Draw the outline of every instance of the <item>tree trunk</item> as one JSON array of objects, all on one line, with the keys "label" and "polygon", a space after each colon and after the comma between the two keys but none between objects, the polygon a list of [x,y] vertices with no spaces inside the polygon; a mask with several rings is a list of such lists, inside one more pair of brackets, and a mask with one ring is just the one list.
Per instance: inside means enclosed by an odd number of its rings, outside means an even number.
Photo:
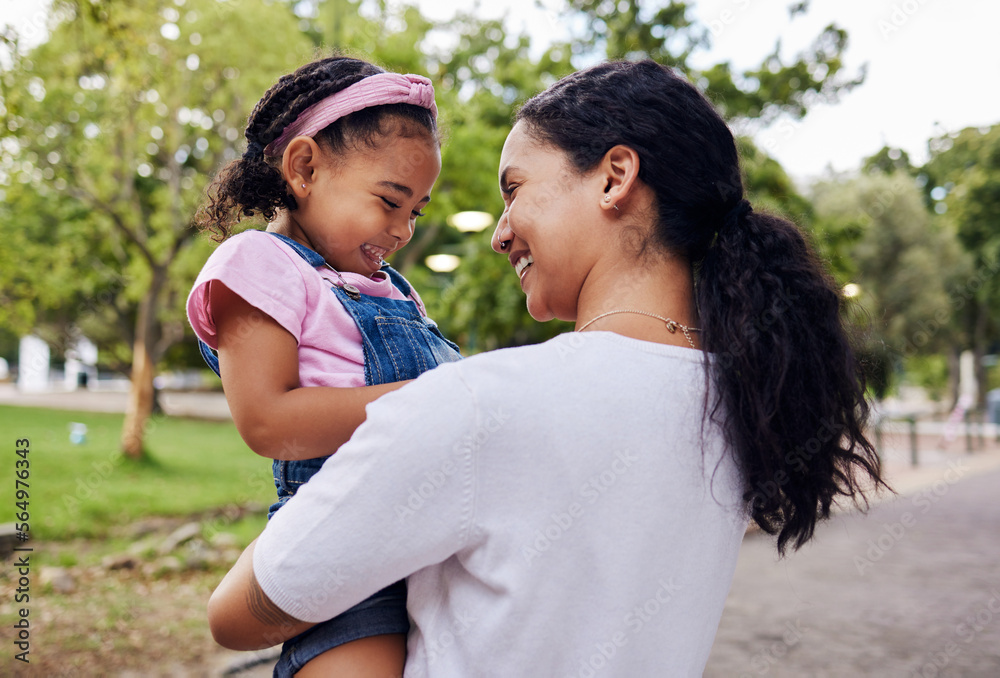
[{"label": "tree trunk", "polygon": [[988,388],[987,377],[987,369],[983,362],[983,358],[986,354],[988,338],[987,331],[989,324],[989,305],[986,300],[980,299],[977,304],[977,311],[973,345],[975,360],[974,372],[976,377],[977,387],[976,409],[984,412],[986,405],[986,396]]},{"label": "tree trunk", "polygon": [[144,453],[144,436],[146,424],[153,410],[155,396],[153,382],[155,371],[153,348],[155,341],[155,325],[161,292],[165,284],[166,267],[154,266],[150,286],[146,294],[140,303],[137,316],[130,389],[127,408],[120,442],[123,455],[133,459],[140,459]]},{"label": "tree trunk", "polygon": [[947,356],[948,362],[948,395],[949,401],[947,411],[950,412],[954,410],[957,405],[959,396],[960,374],[960,361],[961,349],[957,342],[953,342],[948,348],[948,352]]},{"label": "tree trunk", "polygon": [[133,351],[133,361],[131,375],[131,383],[125,419],[121,436],[121,449],[126,456],[133,459],[140,459],[144,453],[144,436],[145,426],[153,408],[153,385],[154,367],[145,337],[137,336]]}]

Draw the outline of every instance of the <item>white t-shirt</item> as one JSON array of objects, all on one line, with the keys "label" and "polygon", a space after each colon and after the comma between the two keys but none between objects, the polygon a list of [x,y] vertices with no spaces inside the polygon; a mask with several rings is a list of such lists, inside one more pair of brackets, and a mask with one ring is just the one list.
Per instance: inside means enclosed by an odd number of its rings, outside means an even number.
[{"label": "white t-shirt", "polygon": [[270,522],[257,543],[253,568],[263,590],[282,609],[301,620],[318,621],[333,617],[391,582],[407,577],[410,621],[406,677],[512,676],[579,677],[700,676],[707,661],[733,575],[747,520],[741,478],[716,426],[702,423],[705,382],[701,352],[630,339],[608,332],[570,333],[540,345],[502,350],[443,365],[368,406],[367,421]]}]

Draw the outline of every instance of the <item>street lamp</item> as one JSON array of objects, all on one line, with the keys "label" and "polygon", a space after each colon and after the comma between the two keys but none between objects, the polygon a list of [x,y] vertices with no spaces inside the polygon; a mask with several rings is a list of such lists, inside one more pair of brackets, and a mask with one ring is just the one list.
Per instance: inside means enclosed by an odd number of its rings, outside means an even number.
[{"label": "street lamp", "polygon": [[426,257],[425,262],[428,267],[433,271],[441,273],[450,272],[456,269],[460,263],[460,257],[450,254],[435,254]]},{"label": "street lamp", "polygon": [[478,211],[462,211],[447,217],[447,223],[454,228],[462,232],[479,232],[484,230],[494,224],[494,217],[489,213]]}]

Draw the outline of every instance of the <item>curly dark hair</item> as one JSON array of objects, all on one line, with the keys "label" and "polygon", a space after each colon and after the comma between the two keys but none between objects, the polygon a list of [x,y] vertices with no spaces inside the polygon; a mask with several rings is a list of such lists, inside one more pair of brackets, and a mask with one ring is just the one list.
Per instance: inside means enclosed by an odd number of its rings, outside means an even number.
[{"label": "curly dark hair", "polygon": [[714,381],[705,402],[706,420],[719,422],[746,478],[745,496],[753,520],[768,534],[777,534],[777,550],[782,555],[790,542],[797,549],[811,538],[818,520],[827,518],[838,494],[867,507],[866,489],[889,489],[881,478],[879,456],[863,431],[869,415],[863,375],[841,316],[842,298],[838,288],[796,226],[780,217],[755,212],[745,199],[738,154],[731,131],[708,100],[694,86],[662,65],[647,61],[606,63],[572,74],[525,103],[516,116],[531,135],[562,150],[580,173],[593,169],[609,149],[618,144],[634,149],[640,158],[639,179],[655,192],[657,215],[655,228],[641,248],[665,249],[688,260],[695,271],[695,299],[702,329],[707,379]]},{"label": "curly dark hair", "polygon": [[[224,167],[208,189],[209,202],[198,216],[198,226],[214,234],[214,239],[221,241],[231,234],[233,225],[243,217],[252,217],[259,213],[268,221],[274,219],[278,209],[294,210],[297,206],[278,168],[264,156],[263,149],[281,135],[286,126],[293,122],[303,110],[323,99],[367,77],[385,72],[381,68],[365,61],[343,56],[332,56],[311,62],[282,77],[264,95],[251,112],[246,129],[247,149],[243,156]],[[315,135],[317,142],[327,151],[336,154],[361,146],[376,148],[380,139],[391,131],[406,136],[425,134],[439,142],[435,118],[428,109],[412,104],[401,103],[369,107],[338,119]],[[397,124],[395,128],[388,127],[390,122]]]}]

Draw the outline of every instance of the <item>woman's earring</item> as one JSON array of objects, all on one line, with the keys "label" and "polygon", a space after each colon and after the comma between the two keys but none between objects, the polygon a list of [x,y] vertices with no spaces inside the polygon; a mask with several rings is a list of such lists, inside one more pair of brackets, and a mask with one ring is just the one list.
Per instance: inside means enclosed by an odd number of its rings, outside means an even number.
[{"label": "woman's earring", "polygon": [[304,190],[306,188],[306,184],[305,183],[301,184],[301,186]]},{"label": "woman's earring", "polygon": [[606,203],[610,203],[612,199],[610,195],[605,195],[604,198],[604,202]]}]

